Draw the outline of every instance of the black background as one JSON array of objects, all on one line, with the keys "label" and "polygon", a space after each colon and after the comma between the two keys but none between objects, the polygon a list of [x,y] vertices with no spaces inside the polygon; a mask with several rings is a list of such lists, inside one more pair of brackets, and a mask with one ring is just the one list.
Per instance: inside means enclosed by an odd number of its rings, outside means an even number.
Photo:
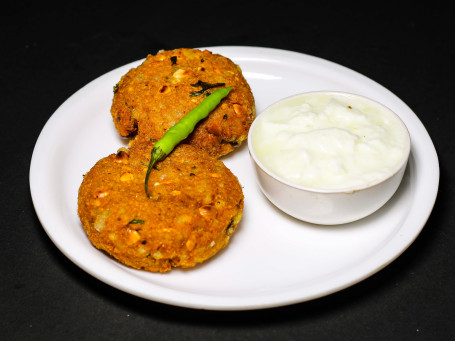
[{"label": "black background", "polygon": [[[30,4],[6,1],[0,8],[0,61],[1,155],[0,312],[0,338],[4,340],[325,340],[447,340],[455,336],[455,247],[453,134],[454,96],[454,44],[453,11],[434,2],[416,5],[409,2],[391,5],[367,2],[353,6],[343,2],[229,1],[202,1],[181,3],[173,1],[124,2],[99,5],[96,1],[58,2],[51,6],[41,2]],[[323,298],[290,306],[256,311],[222,312],[205,311],[174,307],[137,298],[106,285],[77,267],[56,248],[44,231],[33,209],[28,182],[30,162],[34,146],[41,130],[54,111],[71,95],[92,80],[113,69],[164,49],[221,45],[260,46],[296,51],[330,60],[366,75],[389,89],[409,105],[426,127],[438,152],[441,173],[439,193],[433,212],[421,234],[408,250],[389,266],[359,284]]]}]

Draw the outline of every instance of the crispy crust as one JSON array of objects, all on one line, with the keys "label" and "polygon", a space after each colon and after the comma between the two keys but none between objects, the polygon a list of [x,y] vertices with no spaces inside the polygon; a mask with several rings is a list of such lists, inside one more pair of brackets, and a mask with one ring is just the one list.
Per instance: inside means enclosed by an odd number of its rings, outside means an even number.
[{"label": "crispy crust", "polygon": [[185,142],[206,150],[211,155],[217,158],[232,151],[247,138],[248,131],[255,117],[255,103],[250,87],[243,76],[240,68],[229,59],[225,57],[206,50],[182,49],[162,51],[155,55],[148,55],[144,62],[139,66],[130,70],[124,75],[116,86],[111,109],[111,114],[117,130],[123,136],[135,137],[134,141],[157,140],[163,136],[165,132],[191,110],[199,104],[206,95],[215,89],[202,91],[200,95],[194,94],[203,89],[200,82],[212,84],[220,83],[224,86],[233,86],[233,90],[210,114],[208,118],[202,121]]},{"label": "crispy crust", "polygon": [[243,209],[243,193],[238,180],[223,163],[191,145],[181,144],[165,159],[157,164],[150,174],[149,187],[150,199],[145,195],[144,179],[153,143],[137,143],[129,149],[122,150],[99,160],[85,176],[79,190],[78,203],[78,213],[84,229],[93,245],[128,266],[153,272],[168,272],[173,267],[188,268],[205,261],[227,245],[241,218]]}]

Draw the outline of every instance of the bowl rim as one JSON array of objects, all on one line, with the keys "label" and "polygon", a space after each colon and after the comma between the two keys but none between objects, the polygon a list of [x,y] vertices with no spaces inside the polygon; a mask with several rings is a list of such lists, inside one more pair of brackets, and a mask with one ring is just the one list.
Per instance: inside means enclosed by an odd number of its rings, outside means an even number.
[{"label": "bowl rim", "polygon": [[[250,156],[258,167],[272,178],[281,183],[290,187],[297,189],[315,193],[337,194],[346,193],[351,193],[368,189],[379,185],[387,181],[401,171],[407,165],[411,151],[411,139],[409,131],[405,123],[397,113],[382,103],[369,97],[351,92],[328,90],[318,90],[316,91],[311,91],[298,93],[279,99],[265,108],[257,115],[250,128],[248,134],[247,143]],[[313,96],[314,95],[328,95],[340,97],[352,97],[375,104],[375,105],[383,108],[394,116],[402,127],[406,137],[406,149],[403,157],[399,164],[386,176],[375,181],[357,186],[344,187],[340,188],[319,188],[302,185],[292,182],[281,177],[270,170],[260,161],[255,152],[253,147],[252,136],[259,116],[275,107],[299,97]]]}]

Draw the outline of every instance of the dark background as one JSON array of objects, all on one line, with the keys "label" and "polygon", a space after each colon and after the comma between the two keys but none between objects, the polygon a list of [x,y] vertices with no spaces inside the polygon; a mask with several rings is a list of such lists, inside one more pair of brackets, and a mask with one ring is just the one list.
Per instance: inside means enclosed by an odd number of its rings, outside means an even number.
[{"label": "dark background", "polygon": [[[453,11],[435,2],[418,4],[394,2],[392,6],[368,1],[363,5],[348,5],[343,2],[229,1],[197,1],[181,3],[173,1],[124,2],[99,5],[94,1],[58,2],[52,6],[37,1],[30,5],[6,1],[0,7],[0,81],[1,134],[0,217],[0,340],[342,340],[448,340],[455,335],[455,248],[453,132],[454,96],[454,44]],[[169,306],[137,298],[106,285],[78,268],[57,249],[45,233],[33,209],[28,182],[30,162],[34,145],[42,128],[53,113],[67,98],[87,83],[109,71],[163,48],[237,45],[270,47],[296,51],[330,60],[366,75],[389,89],[409,105],[426,127],[438,152],[441,173],[439,194],[432,214],[416,242],[389,266],[359,284],[321,299],[285,307],[256,311],[222,312],[202,311]]]}]

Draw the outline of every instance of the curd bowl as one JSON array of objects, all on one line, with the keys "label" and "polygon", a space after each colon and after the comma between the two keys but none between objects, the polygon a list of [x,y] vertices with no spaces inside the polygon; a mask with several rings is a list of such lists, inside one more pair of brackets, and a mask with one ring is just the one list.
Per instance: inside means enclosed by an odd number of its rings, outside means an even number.
[{"label": "curd bowl", "polygon": [[248,147],[259,187],[270,202],[286,213],[300,220],[316,224],[330,225],[347,223],[361,219],[373,213],[383,206],[393,195],[401,183],[409,157],[411,146],[410,135],[405,125],[398,115],[384,105],[366,97],[345,92],[327,91],[318,91],[294,95],[283,99],[269,106],[257,116],[250,129],[248,136]]}]

